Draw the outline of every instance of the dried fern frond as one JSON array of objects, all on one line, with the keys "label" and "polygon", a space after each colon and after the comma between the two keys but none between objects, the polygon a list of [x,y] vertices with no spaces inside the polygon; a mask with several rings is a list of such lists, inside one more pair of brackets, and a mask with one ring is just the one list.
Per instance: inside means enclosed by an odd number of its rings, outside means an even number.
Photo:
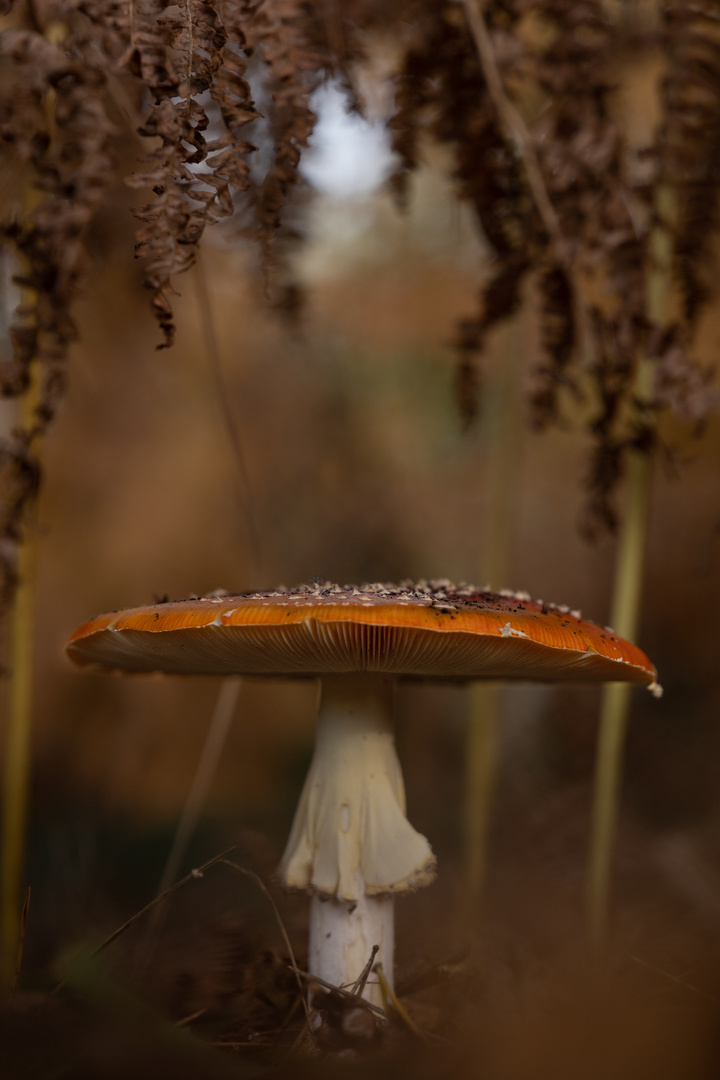
[{"label": "dried fern frond", "polygon": [[[213,85],[216,74],[223,66],[223,51],[229,37],[211,0],[188,0],[169,10],[161,0],[141,0],[127,24],[128,46],[121,60],[141,77],[155,99],[139,131],[142,136],[161,140],[148,156],[145,169],[129,177],[126,183],[135,188],[151,188],[157,199],[134,210],[142,224],[136,233],[136,255],[145,261],[145,281],[152,294],[152,308],[163,333],[162,348],[172,344],[175,331],[172,312],[173,277],[188,270],[196,260],[197,246],[207,224],[232,214],[233,208],[230,186],[246,183],[236,157],[234,131],[208,145],[204,136],[211,119],[198,98]],[[221,91],[221,98],[229,115],[230,93]]]},{"label": "dried fern frond", "polygon": [[[645,247],[631,217],[624,168],[624,139],[609,107],[609,65],[615,46],[613,30],[601,3],[587,0],[580,5],[572,0],[545,0],[535,6],[553,30],[552,40],[537,58],[537,78],[548,104],[531,129],[549,192],[557,213],[573,267],[585,296],[592,288],[594,314],[587,319],[592,351],[597,358],[594,369],[601,415],[592,427],[596,437],[611,431],[620,403],[630,401],[635,368],[642,352],[645,329]],[[548,362],[539,372],[533,398],[538,408],[536,420],[541,425],[557,414],[556,386],[568,382],[569,370],[579,358],[574,355],[578,330],[568,309],[570,298],[567,284],[556,269],[542,279],[541,333]],[[616,358],[608,368],[605,340],[612,325]],[[605,377],[612,370],[613,388],[605,386]]]},{"label": "dried fern frond", "polygon": [[541,272],[538,278],[541,319],[540,324],[541,346],[548,360],[537,367],[530,399],[532,420],[536,428],[542,429],[558,420],[560,412],[558,397],[561,389],[571,389],[576,397],[580,394],[571,372],[577,337],[571,288],[565,268],[557,265],[550,265]]},{"label": "dried fern frond", "polygon": [[[12,160],[21,192],[3,207],[0,232],[14,250],[18,269],[14,279],[22,288],[22,300],[11,329],[15,358],[1,366],[0,387],[4,395],[19,396],[28,390],[31,364],[37,364],[38,398],[31,423],[0,446],[0,455],[11,475],[1,532],[5,538],[18,539],[24,511],[38,484],[38,467],[33,455],[33,443],[53,418],[65,387],[67,351],[78,334],[71,312],[86,263],[83,236],[112,177],[113,163],[110,146],[113,130],[104,105],[105,75],[83,25],[65,26],[55,23],[46,37],[41,28],[8,30],[0,35],[0,54],[4,59],[0,84],[0,151],[7,165]],[[13,576],[12,562],[5,558],[3,571],[6,586]]]},{"label": "dried fern frond", "polygon": [[717,372],[715,365],[701,364],[693,359],[690,342],[686,341],[684,329],[676,323],[654,334],[649,349],[650,354],[655,360],[654,400],[658,408],[670,408],[680,420],[698,434],[702,431],[710,413],[720,411],[720,389],[715,383]]},{"label": "dried fern frond", "polygon": [[[210,92],[219,109],[223,124],[234,140],[238,140],[245,125],[261,118],[254,104],[250,85],[246,77],[247,69],[247,53],[252,50],[247,40],[246,28],[253,11],[243,0],[221,0],[220,15],[227,37],[221,52],[221,62],[210,85]],[[241,156],[235,161],[238,169],[237,183],[232,184],[241,191],[247,182],[248,168],[243,156],[253,149],[249,145],[235,141],[231,144]]]},{"label": "dried fern frond", "polygon": [[[611,526],[615,517],[610,501],[629,449],[650,446],[651,413],[672,402],[678,412],[696,415],[710,402],[707,371],[694,370],[687,350],[688,330],[674,336],[675,346],[656,356],[658,387],[652,400],[638,400],[635,387],[640,363],[649,355],[648,281],[651,271],[652,185],[631,189],[622,120],[613,114],[611,71],[626,28],[622,20],[613,21],[601,0],[527,0],[483,5],[482,14],[467,0],[470,35],[460,5],[419,3],[414,7],[415,21],[398,80],[397,107],[390,126],[401,165],[392,183],[401,201],[406,195],[409,175],[419,164],[423,135],[451,146],[459,194],[471,204],[494,254],[490,276],[481,291],[478,315],[463,320],[458,330],[456,389],[462,423],[472,423],[480,381],[476,366],[489,328],[517,310],[525,277],[532,271],[538,276],[541,360],[531,394],[532,419],[538,428],[559,420],[563,393],[577,397],[592,375],[589,428],[594,447],[588,482],[595,525]],[[720,1],[707,0],[697,5],[670,5],[664,17],[682,26],[671,46],[664,129],[663,176],[679,187],[684,210],[675,248],[686,297],[686,319],[693,321],[702,298],[700,267],[710,245],[699,233],[715,220],[720,163]],[[544,33],[524,36],[523,18],[535,16]],[[524,103],[511,103],[513,89],[533,86]],[[640,226],[629,209],[644,198],[645,208]]]},{"label": "dried fern frond", "polygon": [[710,297],[711,241],[718,227],[718,199],[720,192],[720,2],[716,0],[699,0],[693,4],[671,3],[664,6],[664,21],[667,32],[668,64],[662,90],[663,120],[661,135],[661,178],[676,190],[678,211],[675,226],[675,268],[682,292],[685,322],[694,325],[701,307]]},{"label": "dried fern frond", "polygon": [[[628,182],[622,120],[611,109],[613,65],[626,27],[601,0],[470,0],[404,0],[393,7],[371,0],[328,1],[320,5],[304,0],[51,0],[45,6],[19,1],[0,39],[0,151],[8,165],[6,185],[33,193],[4,211],[0,229],[17,254],[23,301],[13,328],[14,359],[0,369],[0,388],[9,395],[26,392],[30,362],[39,360],[43,386],[33,427],[3,453],[16,464],[19,492],[35,484],[29,446],[55,410],[64,383],[66,350],[76,333],[71,310],[85,264],[82,236],[114,173],[108,89],[134,84],[143,111],[139,131],[151,149],[129,185],[149,192],[138,208],[137,255],[142,259],[164,347],[172,343],[174,278],[192,266],[206,226],[234,215],[240,232],[256,240],[265,277],[284,267],[284,239],[299,235],[300,161],[316,123],[310,95],[328,75],[353,89],[353,65],[374,33],[393,39],[396,109],[389,128],[401,164],[392,182],[401,199],[428,138],[449,148],[458,195],[468,203],[494,255],[476,307],[457,329],[457,392],[463,423],[473,421],[481,382],[478,361],[490,328],[517,310],[529,275],[538,282],[542,359],[530,398],[537,426],[561,417],[564,393],[577,394],[591,374],[590,430],[595,446],[590,488],[599,521],[611,522],[611,492],[628,448],[647,444],[648,410],[671,407],[697,425],[714,402],[710,372],[692,360],[693,331],[712,284],[710,262],[720,180],[720,0],[664,5],[664,35],[654,35],[653,47],[668,52],[654,187],[674,190],[679,212],[673,235],[676,271],[685,304],[681,321],[661,339],[647,316],[646,282],[652,274],[653,190],[646,182],[640,224],[630,214],[640,197]],[[653,400],[638,403],[634,389],[640,358],[650,356],[657,371]],[[277,308],[297,314],[302,291],[290,277],[279,282]],[[470,7],[481,15],[483,38],[479,38]],[[520,129],[509,122],[508,104],[521,117]]]},{"label": "dried fern frond", "polygon": [[[299,167],[302,154],[313,132],[316,117],[309,103],[310,96],[331,64],[325,26],[315,5],[304,0],[265,0],[255,8],[246,30],[248,44],[264,61],[263,77],[270,100],[267,119],[271,142],[270,162],[264,177],[252,186],[251,196],[254,213],[249,233],[260,246],[262,269],[267,276],[275,269],[278,261],[277,242],[283,214],[292,190],[300,183]],[[293,231],[286,228],[285,237],[293,237]]]},{"label": "dried fern frond", "polygon": [[[521,302],[521,287],[532,262],[532,248],[541,227],[516,155],[500,123],[461,8],[454,3],[427,4],[416,27],[415,39],[407,50],[397,82],[396,111],[390,123],[394,149],[401,163],[391,183],[401,202],[405,198],[409,174],[419,165],[422,133],[452,148],[453,172],[459,195],[471,204],[495,257],[489,279],[480,291],[478,316],[463,320],[456,339],[458,358],[456,393],[462,420],[467,427],[476,416],[480,379],[476,366],[489,328],[513,314]],[[504,41],[510,37],[507,10],[502,10]]]}]

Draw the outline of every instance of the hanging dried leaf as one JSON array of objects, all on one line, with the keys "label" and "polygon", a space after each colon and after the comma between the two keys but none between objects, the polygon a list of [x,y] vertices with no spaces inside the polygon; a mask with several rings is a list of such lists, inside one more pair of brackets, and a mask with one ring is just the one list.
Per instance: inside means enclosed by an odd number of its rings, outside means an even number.
[{"label": "hanging dried leaf", "polygon": [[536,369],[534,387],[531,398],[533,424],[541,429],[558,420],[560,411],[558,398],[560,389],[571,389],[576,397],[579,393],[574,380],[568,370],[571,366],[576,345],[576,332],[571,287],[564,267],[555,265],[547,268],[540,274],[538,281],[541,305],[540,312],[541,345],[548,359]]},{"label": "hanging dried leaf", "polygon": [[[267,277],[278,267],[277,242],[284,212],[292,191],[300,182],[299,166],[301,157],[314,128],[316,117],[309,104],[309,98],[330,62],[325,27],[319,19],[315,6],[303,0],[266,0],[257,6],[247,28],[248,45],[260,55],[265,65],[266,90],[271,100],[268,116],[268,125],[272,144],[270,164],[263,178],[252,185],[251,194],[254,211],[253,221],[248,231],[260,247],[262,269]],[[297,238],[299,233],[286,227],[285,238]]]},{"label": "hanging dried leaf", "polygon": [[172,9],[157,0],[143,0],[128,25],[129,45],[123,59],[129,70],[140,74],[155,100],[139,132],[144,137],[161,140],[147,158],[146,168],[126,180],[131,187],[152,189],[156,200],[138,207],[134,212],[142,223],[137,233],[136,255],[145,261],[145,281],[152,294],[153,310],[164,335],[162,348],[172,344],[175,331],[172,312],[173,277],[188,270],[196,260],[197,246],[207,225],[232,213],[231,181],[241,186],[245,182],[229,144],[235,142],[233,133],[208,145],[204,134],[210,122],[207,112],[196,98],[210,88],[218,71],[223,67],[222,51],[229,38],[211,0],[188,0]]},{"label": "hanging dried leaf", "polygon": [[[0,88],[0,148],[11,178],[14,174],[24,193],[3,207],[0,231],[16,252],[16,281],[22,287],[22,300],[11,329],[15,357],[0,375],[2,394],[17,396],[29,390],[31,364],[36,363],[39,388],[36,407],[28,427],[0,445],[0,454],[12,477],[2,525],[2,538],[18,539],[24,512],[38,485],[38,467],[33,455],[35,441],[52,420],[65,387],[68,348],[78,335],[71,311],[87,261],[82,237],[112,177],[113,162],[110,151],[112,128],[104,107],[105,75],[83,25],[68,30],[62,41],[32,29],[7,30],[0,35],[0,54],[4,59]],[[0,570],[6,588],[14,573],[10,554]]]},{"label": "hanging dried leaf", "polygon": [[677,220],[675,226],[675,265],[683,296],[685,321],[690,325],[695,324],[700,308],[710,297],[712,264],[712,239],[718,227],[718,190],[720,186],[720,3],[716,0],[701,0],[693,4],[671,3],[665,5],[663,15],[667,32],[668,64],[663,89],[664,118],[660,148],[662,180],[672,185],[677,194]]},{"label": "hanging dried leaf", "polygon": [[[409,174],[419,166],[422,134],[450,145],[454,156],[454,175],[460,196],[471,204],[495,256],[489,279],[480,292],[478,317],[462,321],[457,337],[458,365],[456,377],[456,395],[463,424],[468,427],[476,417],[481,378],[475,367],[490,328],[513,314],[520,305],[522,284],[532,264],[531,250],[538,230],[538,222],[522,171],[501,127],[462,10],[455,4],[430,5],[423,13],[422,33],[406,52],[397,86],[397,108],[390,124],[394,149],[402,162],[391,183],[401,203],[406,197]],[[506,45],[511,35],[505,27],[501,32]],[[504,25],[508,23],[508,11],[500,10]]]},{"label": "hanging dried leaf", "polygon": [[[467,5],[444,0],[406,0],[394,6],[363,0],[317,5],[301,0],[54,0],[41,5],[17,2],[0,40],[0,148],[7,184],[0,233],[15,254],[23,297],[12,328],[13,358],[0,368],[0,390],[16,397],[28,391],[30,365],[36,360],[42,376],[39,403],[30,428],[1,449],[4,475],[13,474],[3,537],[15,537],[37,481],[33,441],[52,418],[65,385],[67,350],[77,334],[71,311],[87,264],[82,238],[114,175],[111,91],[134,86],[143,109],[139,130],[150,149],[129,185],[147,192],[138,209],[137,248],[165,346],[173,341],[174,278],[192,266],[206,226],[233,215],[239,231],[257,241],[264,274],[279,276],[275,308],[297,317],[303,290],[285,272],[285,241],[299,235],[299,165],[315,124],[310,94],[329,73],[347,86],[355,109],[353,65],[375,35],[386,35],[396,51],[396,109],[389,126],[400,164],[392,184],[401,200],[428,141],[448,147],[458,195],[469,204],[494,256],[477,305],[457,330],[457,395],[463,423],[472,422],[482,384],[478,365],[490,328],[518,310],[529,276],[538,282],[542,360],[535,374],[531,404],[539,427],[562,417],[565,392],[575,396],[590,374],[589,425],[594,448],[589,481],[594,522],[613,523],[612,496],[629,448],[650,446],[654,414],[669,407],[697,429],[716,402],[711,370],[693,358],[694,329],[714,283],[711,255],[719,223],[720,143],[720,0],[665,4],[662,14],[664,33],[651,41],[667,58],[661,130],[650,157],[657,171],[632,190],[621,123],[611,106],[618,50],[629,47],[627,24],[600,0],[490,0],[480,6],[484,47]],[[648,324],[646,287],[656,268],[650,249],[658,191],[673,194],[678,220],[668,220],[683,303],[682,318],[665,331]],[[646,356],[656,367],[652,401],[636,400],[637,365]],[[629,211],[646,200],[638,222]],[[521,120],[510,123],[508,105]]]}]

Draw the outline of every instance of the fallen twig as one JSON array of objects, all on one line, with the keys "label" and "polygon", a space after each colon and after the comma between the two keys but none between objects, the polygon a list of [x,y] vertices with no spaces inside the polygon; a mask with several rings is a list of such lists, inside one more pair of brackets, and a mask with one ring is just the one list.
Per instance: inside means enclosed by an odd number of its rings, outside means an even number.
[{"label": "fallen twig", "polygon": [[349,990],[326,981],[318,976],[297,968],[296,974],[300,976],[307,982],[312,982],[317,984],[327,990],[336,992],[342,996],[352,1000],[355,1003],[371,1011],[383,1019],[387,1019],[386,1013],[384,1009],[375,1005],[363,998],[355,995]]},{"label": "fallen twig", "polygon": [[[201,866],[190,871],[190,873],[160,894],[118,928],[98,946],[90,952],[90,956],[94,957],[100,954],[131,927],[137,921],[191,881],[201,879],[206,871],[214,865],[224,860],[229,853],[235,850],[236,844],[209,860]],[[48,994],[48,1001],[53,999],[67,985],[64,979]]]},{"label": "fallen twig", "polygon": [[352,996],[361,996],[373,967],[374,961],[379,949],[379,945],[373,945],[370,956],[360,975],[353,986],[350,992]]}]

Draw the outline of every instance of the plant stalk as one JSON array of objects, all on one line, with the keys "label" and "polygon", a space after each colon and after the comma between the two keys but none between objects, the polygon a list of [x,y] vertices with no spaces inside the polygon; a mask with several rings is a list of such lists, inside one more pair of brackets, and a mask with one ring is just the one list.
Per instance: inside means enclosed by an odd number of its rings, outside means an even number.
[{"label": "plant stalk", "polygon": [[[10,986],[13,979],[21,930],[21,880],[23,874],[30,764],[30,749],[34,667],[34,616],[36,545],[35,507],[33,503],[26,515],[25,533],[18,546],[17,575],[18,579],[10,618],[6,707],[4,777],[2,807],[2,853],[0,865],[0,908],[1,962],[0,977],[3,986]],[[21,403],[21,424],[26,431],[31,429],[37,398],[37,372],[34,370],[30,387]]]},{"label": "plant stalk", "polygon": [[[509,570],[512,531],[523,431],[519,383],[525,340],[525,317],[519,313],[501,331],[493,374],[488,380],[485,396],[486,449],[487,528],[484,535],[483,576],[493,588],[505,587]],[[474,683],[470,689],[469,714],[466,755],[465,830],[466,840],[466,880],[468,915],[471,921],[477,920],[486,878],[493,795],[495,784],[498,738],[498,718],[501,701],[501,687],[496,682]]]},{"label": "plant stalk", "polygon": [[[590,943],[598,950],[607,939],[612,860],[616,837],[623,759],[630,705],[630,684],[607,684],[603,689],[599,722],[592,817],[590,859],[587,879],[586,920]],[[632,450],[628,457],[625,497],[625,509],[619,534],[610,623],[620,636],[633,640],[637,634],[649,516],[653,466],[651,454]],[[650,240],[651,267],[647,282],[647,313],[650,325],[661,326],[667,321],[667,306],[672,276],[672,225],[675,214],[675,193],[667,186],[661,186],[656,197],[657,222]],[[649,400],[652,392],[653,362],[647,355],[639,361],[634,396],[641,402]]]},{"label": "plant stalk", "polygon": [[[590,860],[587,887],[587,922],[591,943],[600,948],[606,939],[607,931],[612,859],[615,845],[623,759],[630,703],[631,686],[627,683],[610,683],[603,687],[599,720],[593,805]],[[649,510],[652,464],[649,454],[633,452],[628,463],[625,513],[619,540],[611,619],[612,628],[621,636],[633,640],[637,631]]]},{"label": "plant stalk", "polygon": [[[190,843],[201,819],[225,746],[238,703],[242,681],[239,677],[231,676],[222,680],[199,760],[175,833],[157,890],[159,895],[166,893],[176,879]],[[157,907],[148,920],[146,932],[138,952],[138,961],[135,967],[135,976],[138,980],[143,978],[151,962],[156,944],[168,911],[168,904]]]}]

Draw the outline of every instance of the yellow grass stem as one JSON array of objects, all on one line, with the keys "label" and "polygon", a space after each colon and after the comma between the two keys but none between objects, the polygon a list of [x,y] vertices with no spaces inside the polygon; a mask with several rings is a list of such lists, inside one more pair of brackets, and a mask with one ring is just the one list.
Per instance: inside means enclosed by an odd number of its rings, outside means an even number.
[{"label": "yellow grass stem", "polygon": [[[524,318],[520,314],[501,330],[494,369],[488,379],[485,393],[486,527],[484,533],[483,580],[495,588],[506,586],[510,562],[509,557],[522,435],[521,398],[519,384],[525,340]],[[467,908],[470,920],[477,921],[486,875],[493,792],[495,785],[500,687],[497,683],[476,683],[469,690],[469,725],[467,738],[465,811]]]},{"label": "yellow grass stem", "polygon": [[379,962],[373,969],[380,985],[384,1011],[388,1015],[391,1008],[410,1031],[425,1045],[430,1045],[430,1041],[425,1033],[418,1026],[412,1018],[403,1004],[397,996],[384,973],[382,966]]},{"label": "yellow grass stem", "polygon": [[[26,515],[25,535],[18,548],[17,584],[10,618],[5,722],[4,773],[2,808],[2,856],[0,866],[0,911],[1,961],[0,978],[3,986],[9,987],[12,983],[21,931],[21,880],[23,876],[29,778],[33,679],[34,604],[36,547],[35,506]],[[23,428],[28,431],[32,425],[37,398],[37,371],[22,402],[20,421]]]},{"label": "yellow grass stem", "polygon": [[[599,723],[592,818],[590,859],[587,879],[586,916],[588,933],[593,947],[602,948],[607,936],[612,859],[615,845],[623,758],[630,704],[631,685],[612,683],[603,688]],[[652,477],[652,460],[649,454],[632,451],[627,464],[624,514],[619,534],[610,623],[619,635],[634,640],[638,628]],[[672,273],[672,224],[675,208],[675,192],[665,186],[657,193],[657,222],[651,240],[651,266],[647,282],[647,314],[652,325],[661,325],[667,320],[667,305]],[[638,366],[634,396],[641,401],[647,401],[652,391],[652,360],[643,356]]]},{"label": "yellow grass stem", "polygon": [[[629,711],[631,686],[626,683],[610,683],[603,687],[597,743],[587,904],[588,928],[592,943],[600,947],[606,939],[612,859],[615,843],[623,757]],[[637,628],[644,562],[652,468],[649,454],[633,453],[628,463],[625,514],[619,539],[611,621],[614,630],[624,638],[634,639]]]},{"label": "yellow grass stem", "polygon": [[[0,985],[12,986],[19,944],[24,933],[20,901],[25,845],[30,763],[30,750],[34,664],[34,624],[36,537],[36,502],[31,500],[24,512],[24,534],[18,547],[17,582],[10,619],[8,655],[8,675],[4,740],[4,778],[2,802],[2,854],[0,858]],[[37,360],[32,360],[29,386],[20,401],[19,425],[26,432],[32,431],[36,422],[36,409],[40,399],[41,374]],[[44,97],[50,140],[54,139],[56,123],[55,118],[56,92],[51,88]],[[45,29],[45,37],[53,44],[60,44],[67,34],[66,24],[52,20]],[[23,201],[27,212],[42,199],[41,192],[29,180]],[[34,297],[33,289],[23,289],[23,303],[32,310]]]}]

